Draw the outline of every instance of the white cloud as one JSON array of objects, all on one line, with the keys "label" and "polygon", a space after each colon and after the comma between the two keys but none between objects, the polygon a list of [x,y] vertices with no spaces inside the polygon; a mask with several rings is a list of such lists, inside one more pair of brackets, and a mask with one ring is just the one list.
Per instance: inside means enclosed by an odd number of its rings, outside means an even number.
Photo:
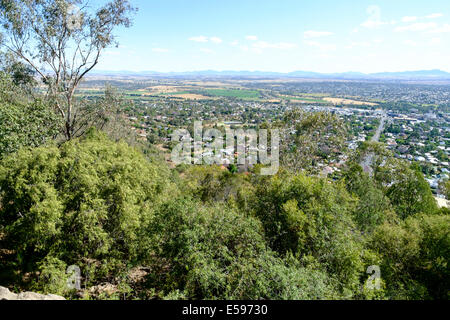
[{"label": "white cloud", "polygon": [[416,23],[405,26],[399,27],[398,26],[395,30],[396,32],[413,31],[426,31],[428,30],[437,28],[437,24],[433,22],[428,22],[430,23]]},{"label": "white cloud", "polygon": [[367,12],[369,16],[368,20],[367,20],[361,24],[361,26],[370,29],[375,29],[383,25],[387,24],[387,22],[383,22],[381,19],[381,10],[379,6],[373,5],[367,8],[366,12]]},{"label": "white cloud", "polygon": [[289,49],[296,48],[297,46],[297,44],[284,42],[279,42],[281,43],[277,43],[273,44],[272,48],[283,49]]},{"label": "white cloud", "polygon": [[361,24],[361,26],[370,29],[374,29],[378,28],[387,23],[385,23],[381,21],[375,20],[370,20],[370,19]]},{"label": "white cloud", "polygon": [[336,45],[332,44],[326,44],[315,41],[305,41],[305,45],[306,44],[309,46],[315,47],[321,50],[322,51],[332,51],[336,50]]},{"label": "white cloud", "polygon": [[254,48],[261,49],[265,49],[269,48],[274,49],[279,49],[283,50],[290,49],[297,47],[297,45],[293,43],[282,42],[276,43],[271,43],[263,41],[258,41],[251,46]]},{"label": "white cloud", "polygon": [[[252,40],[253,42],[249,45],[243,45],[239,46],[240,49],[245,52],[251,52],[257,54],[261,54],[267,49],[285,50],[289,50],[297,47],[299,46],[295,43],[285,42],[270,42],[259,40]],[[233,44],[237,47],[238,43],[236,40]]]},{"label": "white cloud", "polygon": [[316,31],[310,30],[305,32],[304,33],[304,38],[307,39],[323,37],[329,36],[334,34],[332,32],[322,31]]},{"label": "white cloud", "polygon": [[214,51],[210,49],[206,48],[201,48],[200,50],[201,52],[209,54],[214,53]]},{"label": "white cloud", "polygon": [[437,26],[434,28],[428,31],[427,33],[435,34],[444,33],[450,33],[450,24],[444,24],[440,26]]},{"label": "white cloud", "polygon": [[401,21],[404,22],[413,22],[417,20],[417,17],[415,16],[407,16],[403,17]]},{"label": "white cloud", "polygon": [[440,38],[432,38],[429,42],[430,45],[438,45],[442,43],[442,39]]},{"label": "white cloud", "polygon": [[197,37],[192,37],[188,39],[188,40],[196,42],[201,42],[203,43],[208,42],[208,38],[204,36],[195,36]]},{"label": "white cloud", "polygon": [[248,52],[249,51],[249,47],[244,45],[245,46],[241,46],[240,49],[245,52]]},{"label": "white cloud", "polygon": [[403,44],[410,46],[417,46],[417,43],[414,41],[410,40],[407,40],[403,41]]},{"label": "white cloud", "polygon": [[384,40],[383,38],[374,38],[374,39],[370,41],[366,41],[356,42],[354,41],[350,43],[351,44],[345,46],[345,48],[350,49],[354,48],[355,47],[369,48],[372,47],[377,46],[385,41]]},{"label": "white cloud", "polygon": [[441,13],[435,13],[433,14],[432,14],[425,16],[425,18],[432,19],[434,19],[442,17],[444,15]]},{"label": "white cloud", "polygon": [[152,51],[155,52],[160,53],[164,53],[169,52],[169,50],[164,48],[153,48]]},{"label": "white cloud", "polygon": [[365,47],[367,48],[372,46],[372,43],[368,42],[369,41],[366,41],[362,42],[352,42],[348,45],[344,48],[351,49],[355,47]]},{"label": "white cloud", "polygon": [[251,49],[253,53],[257,54],[261,54],[263,53],[263,49],[262,48],[254,47]]},{"label": "white cloud", "polygon": [[201,43],[213,42],[211,43],[219,44],[223,42],[224,41],[220,38],[216,36],[210,37],[211,38],[204,36],[195,36],[197,37],[192,37],[187,40]]},{"label": "white cloud", "polygon": [[211,37],[210,40],[212,42],[218,44],[222,43],[222,39],[218,37]]},{"label": "white cloud", "polygon": [[230,43],[231,46],[235,46],[239,45],[239,42],[238,41],[234,41]]},{"label": "white cloud", "polygon": [[377,38],[373,40],[373,43],[378,44],[385,42],[384,41],[384,39],[382,38]]},{"label": "white cloud", "polygon": [[258,37],[256,36],[249,35],[251,36],[246,36],[246,39],[252,41],[257,41],[258,39]]},{"label": "white cloud", "polygon": [[107,51],[106,51],[102,54],[112,56],[117,56],[121,55],[120,51],[115,51],[109,50]]}]

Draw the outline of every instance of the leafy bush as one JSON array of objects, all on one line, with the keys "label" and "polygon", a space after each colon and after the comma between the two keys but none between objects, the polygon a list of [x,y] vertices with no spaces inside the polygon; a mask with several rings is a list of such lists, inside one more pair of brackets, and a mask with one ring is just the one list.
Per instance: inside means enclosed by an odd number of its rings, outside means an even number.
[{"label": "leafy bush", "polygon": [[407,219],[399,224],[394,225],[386,224],[379,227],[374,234],[370,242],[370,246],[381,254],[383,259],[382,269],[389,296],[394,299],[449,299],[450,277],[449,267],[450,263],[450,217],[446,215],[419,215]]},{"label": "leafy bush", "polygon": [[5,239],[10,249],[15,251],[20,268],[34,268],[38,262],[50,255],[70,265],[76,264],[82,267],[88,265],[99,266],[95,269],[104,277],[111,275],[117,267],[123,267],[137,258],[139,246],[138,235],[141,224],[157,205],[159,197],[164,190],[169,192],[168,169],[158,164],[148,162],[141,153],[123,143],[112,142],[99,133],[91,132],[85,139],[68,142],[59,148],[53,146],[36,148],[31,150],[24,149],[0,161],[0,224],[4,227]]},{"label": "leafy bush", "polygon": [[161,295],[179,296],[181,291],[184,297],[194,299],[304,299],[327,298],[333,294],[325,273],[315,270],[308,270],[297,265],[290,264],[277,257],[271,250],[266,248],[261,226],[257,219],[245,216],[223,206],[206,206],[189,199],[176,199],[162,206],[149,225],[146,233],[150,235],[147,252],[151,252],[147,260],[153,264],[153,271],[147,283],[162,290]]},{"label": "leafy bush", "polygon": [[[448,210],[425,209],[422,202],[429,197],[429,190],[421,182],[422,176],[411,168],[390,163],[379,167],[375,179],[362,173],[359,165],[345,172],[341,181],[334,181],[290,173],[282,169],[276,176],[270,177],[233,173],[213,166],[185,168],[180,175],[148,151],[146,155],[122,142],[113,142],[104,135],[93,130],[83,138],[68,142],[59,147],[49,145],[32,149],[24,148],[0,160],[0,233],[2,245],[8,252],[8,267],[13,266],[17,276],[30,275],[33,281],[23,286],[39,291],[73,296],[67,285],[66,266],[78,265],[82,272],[85,298],[102,299],[158,298],[165,299],[398,299],[448,298],[450,242]],[[370,290],[365,284],[368,277],[367,266],[380,265],[382,273],[382,290]],[[415,190],[423,196],[418,202],[408,196],[393,196],[400,190]],[[141,273],[136,281],[133,273],[136,269]],[[417,186],[408,184],[413,177]]]},{"label": "leafy bush", "polygon": [[38,268],[40,271],[39,277],[33,285],[33,290],[40,291],[47,294],[49,293],[54,294],[63,295],[68,293],[69,289],[67,285],[68,277],[66,270],[67,265],[62,261],[53,257],[49,256],[44,259],[38,264]]},{"label": "leafy bush", "polygon": [[421,172],[419,167],[415,165],[411,165],[406,162],[391,158],[387,160],[385,164],[379,168],[376,178],[377,182],[384,188],[386,196],[388,197],[397,215],[402,219],[418,214],[423,213],[431,214],[437,211],[438,208],[429,185]]},{"label": "leafy bush", "polygon": [[355,207],[355,199],[350,196],[342,185],[330,183],[326,180],[300,175],[284,175],[271,178],[259,184],[254,201],[255,205],[254,213],[263,223],[267,241],[273,249],[281,254],[291,252],[300,258],[307,256],[311,256],[329,272],[330,277],[334,277],[341,288],[343,293],[348,290],[355,293],[360,283],[359,278],[364,271],[365,264],[362,258],[365,253],[359,233],[351,218]]},{"label": "leafy bush", "polygon": [[358,198],[357,208],[354,212],[354,220],[357,224],[360,230],[366,232],[370,232],[377,226],[382,224],[386,221],[390,221],[395,220],[395,215],[392,211],[391,205],[388,197],[384,193],[382,189],[378,187],[375,181],[367,174],[363,171],[362,167],[357,164],[350,165],[344,173],[344,180],[347,190]]},{"label": "leafy bush", "polygon": [[4,156],[15,152],[22,147],[35,147],[40,146],[50,141],[60,133],[61,121],[49,104],[45,101],[33,98],[21,88],[13,84],[11,80],[0,72],[0,159]]}]

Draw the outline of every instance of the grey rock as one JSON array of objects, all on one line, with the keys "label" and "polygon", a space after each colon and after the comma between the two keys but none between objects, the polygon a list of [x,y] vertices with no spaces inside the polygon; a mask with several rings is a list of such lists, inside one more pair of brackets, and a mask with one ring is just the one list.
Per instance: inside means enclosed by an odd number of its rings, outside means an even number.
[{"label": "grey rock", "polygon": [[17,300],[17,295],[13,293],[10,292],[9,289],[5,288],[0,286],[0,300]]},{"label": "grey rock", "polygon": [[0,286],[0,300],[65,300],[65,298],[60,296],[51,294],[45,295],[32,292],[25,292],[18,294],[13,293],[9,291],[9,289]]}]

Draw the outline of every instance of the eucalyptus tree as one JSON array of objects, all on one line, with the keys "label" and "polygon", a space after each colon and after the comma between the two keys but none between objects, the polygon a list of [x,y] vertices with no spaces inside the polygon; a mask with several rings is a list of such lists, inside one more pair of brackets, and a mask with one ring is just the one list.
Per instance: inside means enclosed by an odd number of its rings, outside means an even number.
[{"label": "eucalyptus tree", "polygon": [[26,88],[31,93],[36,85],[35,76],[35,71],[28,65],[18,60],[13,54],[0,52],[0,72],[4,75],[10,76],[13,84],[19,86],[24,89]]},{"label": "eucalyptus tree", "polygon": [[67,140],[80,136],[96,121],[102,121],[102,117],[96,117],[100,111],[87,104],[77,102],[75,98],[75,91],[85,76],[98,64],[104,49],[118,44],[116,40],[115,30],[119,27],[129,27],[131,23],[131,15],[137,10],[126,0],[112,0],[103,5],[96,8],[92,7],[90,2],[86,0],[0,0],[0,44],[3,48],[12,53],[22,62],[32,68],[41,79],[46,88],[46,93],[53,103],[57,111],[64,120],[64,135]]},{"label": "eucalyptus tree", "polygon": [[15,152],[24,147],[37,147],[50,141],[59,135],[61,127],[61,119],[46,102],[41,99],[34,97],[27,82],[30,81],[26,72],[15,64],[12,74],[0,71],[0,159],[7,155]]},{"label": "eucalyptus tree", "polygon": [[318,161],[335,159],[337,156],[346,152],[346,147],[345,142],[347,137],[348,129],[345,123],[336,115],[329,112],[307,112],[299,108],[295,108],[285,113],[281,122],[277,124],[284,132],[280,150],[282,164],[294,172],[303,170],[314,171]]}]

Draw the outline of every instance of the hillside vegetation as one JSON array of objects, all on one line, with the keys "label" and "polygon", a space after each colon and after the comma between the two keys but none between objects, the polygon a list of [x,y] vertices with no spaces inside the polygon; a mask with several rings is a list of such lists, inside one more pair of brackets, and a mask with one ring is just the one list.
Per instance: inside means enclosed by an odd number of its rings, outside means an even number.
[{"label": "hillside vegetation", "polygon": [[[0,4],[0,49],[0,81],[0,285],[16,293],[26,291],[61,295],[69,299],[422,299],[448,299],[450,291],[450,218],[448,209],[439,209],[419,166],[395,158],[381,143],[363,142],[354,150],[344,150],[348,128],[336,114],[292,110],[260,127],[284,129],[293,133],[280,144],[281,168],[275,176],[260,176],[261,165],[239,174],[237,167],[170,165],[164,159],[166,149],[147,140],[138,139],[123,111],[134,102],[122,100],[110,86],[95,97],[85,98],[74,94],[85,75],[95,67],[105,49],[115,44],[114,29],[131,24],[129,14],[134,11],[127,0],[113,0],[94,10],[85,0],[50,0],[42,1],[2,0]],[[254,99],[261,96],[258,90],[211,89],[200,94]],[[341,156],[346,158],[339,171],[327,177],[320,175],[318,163]],[[74,27],[67,10],[74,4],[79,5],[83,17]],[[370,154],[373,175],[366,174],[359,164]],[[381,270],[378,287],[373,287],[371,270]],[[70,49],[75,42],[78,50]]]}]

